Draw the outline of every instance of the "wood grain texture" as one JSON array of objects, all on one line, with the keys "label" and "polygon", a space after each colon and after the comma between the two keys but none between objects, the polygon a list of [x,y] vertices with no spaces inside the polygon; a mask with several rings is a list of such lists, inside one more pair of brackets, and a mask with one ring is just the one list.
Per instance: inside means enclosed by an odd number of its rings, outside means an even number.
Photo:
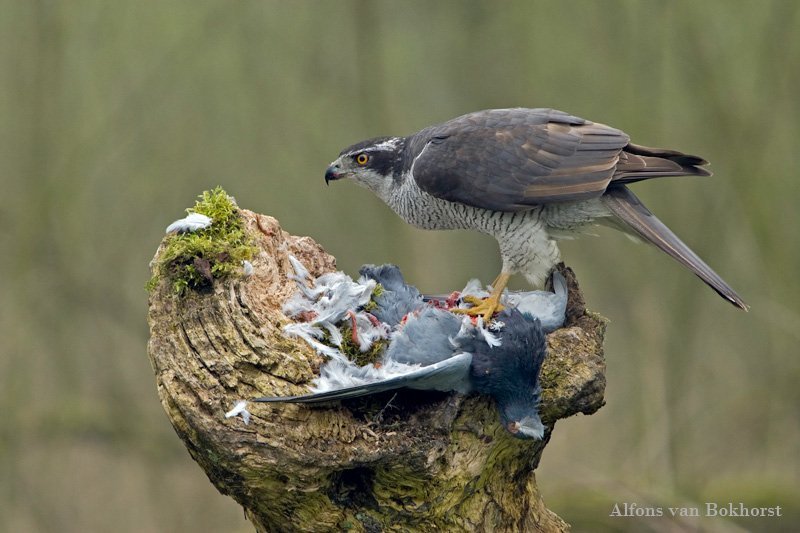
[{"label": "wood grain texture", "polygon": [[151,335],[148,348],[161,402],[179,437],[218,490],[239,502],[258,531],[432,531],[564,531],[568,526],[545,506],[533,474],[557,420],[578,413],[592,414],[603,405],[605,363],[602,348],[605,320],[586,311],[571,270],[561,267],[571,285],[567,326],[548,336],[549,353],[542,370],[542,418],[548,429],[542,442],[516,440],[501,428],[491,398],[405,390],[321,406],[250,404],[252,419],[248,426],[240,418],[224,419],[224,414],[240,398],[304,393],[324,360],[301,341],[284,338],[280,329],[289,321],[281,312],[282,303],[294,290],[287,254],[298,256],[314,276],[335,269],[335,261],[313,239],[286,234],[275,219],[244,210],[240,211],[260,250],[251,276],[216,282],[209,292],[176,296],[164,279],[150,294],[148,319]]}]

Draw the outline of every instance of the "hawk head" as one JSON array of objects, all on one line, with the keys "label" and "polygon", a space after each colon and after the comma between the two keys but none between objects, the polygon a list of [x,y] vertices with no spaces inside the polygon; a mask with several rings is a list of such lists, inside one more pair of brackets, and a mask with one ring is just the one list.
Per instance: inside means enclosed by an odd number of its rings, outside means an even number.
[{"label": "hawk head", "polygon": [[331,181],[346,178],[352,178],[358,184],[367,188],[384,200],[388,197],[395,181],[402,178],[403,157],[405,145],[405,138],[399,137],[380,137],[358,143],[347,148],[341,152],[337,160],[331,163],[325,173],[326,184]]}]

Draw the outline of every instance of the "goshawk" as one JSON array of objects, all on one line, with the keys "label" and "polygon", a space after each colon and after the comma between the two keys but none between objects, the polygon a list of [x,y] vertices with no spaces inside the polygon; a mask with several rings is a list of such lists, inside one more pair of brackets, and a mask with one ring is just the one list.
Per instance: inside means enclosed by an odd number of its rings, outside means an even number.
[{"label": "goshawk", "polygon": [[519,272],[535,287],[541,287],[561,257],[556,241],[592,223],[605,223],[654,244],[698,276],[729,302],[745,310],[748,306],[732,288],[644,206],[629,189],[627,184],[647,179],[670,176],[710,176],[705,159],[671,150],[652,148],[630,143],[627,133],[556,110],[516,108],[476,111],[422,130],[407,137],[379,137],[345,148],[325,172],[325,183],[347,177],[375,193],[408,223],[423,229],[472,229],[491,235],[499,242],[503,270],[494,282],[492,296],[471,311],[488,319],[499,306],[499,298],[511,275]]}]

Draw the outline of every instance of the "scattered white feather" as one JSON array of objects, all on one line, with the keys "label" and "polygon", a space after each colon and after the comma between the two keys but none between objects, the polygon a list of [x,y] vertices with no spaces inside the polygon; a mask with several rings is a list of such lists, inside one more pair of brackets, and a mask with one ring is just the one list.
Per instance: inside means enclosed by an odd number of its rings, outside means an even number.
[{"label": "scattered white feather", "polygon": [[295,323],[287,325],[283,328],[284,334],[290,337],[296,337],[304,340],[320,354],[333,359],[339,359],[346,360],[339,350],[324,344],[316,340],[322,338],[324,334],[322,329],[310,323]]},{"label": "scattered white feather", "polygon": [[329,335],[329,340],[331,344],[341,347],[343,340],[341,332],[337,326],[329,322],[325,322],[320,325],[328,331]]},{"label": "scattered white feather", "polygon": [[503,331],[501,330],[505,328],[505,323],[502,321],[498,320],[494,320],[489,324],[488,329],[494,332],[498,332]]},{"label": "scattered white feather", "polygon": [[295,317],[302,314],[313,317],[311,321],[315,323],[329,322],[335,324],[344,319],[348,311],[357,309],[365,305],[369,302],[376,285],[375,280],[368,280],[364,283],[358,283],[342,272],[326,273],[316,279],[312,288],[307,284],[308,272],[299,260],[290,255],[289,258],[297,275],[290,276],[296,283],[300,292],[293,295],[285,304],[283,308],[284,314],[290,317]]},{"label": "scattered white feather", "polygon": [[336,323],[344,319],[348,311],[357,309],[365,305],[369,302],[376,283],[373,279],[362,285],[355,282],[348,276],[340,272],[325,275],[317,279],[317,287],[323,284],[327,289],[313,306],[313,310],[317,312],[318,320],[322,321],[326,320]]},{"label": "scattered white feather", "polygon": [[294,276],[290,275],[290,279],[301,280],[305,280],[309,278],[309,273],[305,266],[293,255],[289,253],[288,257],[290,264],[295,272]]},{"label": "scattered white feather", "polygon": [[486,298],[490,296],[490,292],[486,290],[478,279],[470,279],[460,293],[460,296],[462,301],[459,305],[459,307],[469,307],[471,304],[464,303],[463,300],[465,296],[470,296],[481,299]]},{"label": "scattered white feather", "polygon": [[387,324],[380,322],[374,323],[370,318],[371,315],[363,311],[353,314],[356,322],[356,335],[360,351],[363,353],[369,351],[375,341],[389,338],[390,334],[390,329]]},{"label": "scattered white feather", "polygon": [[496,347],[501,345],[501,340],[498,336],[491,332],[488,328],[484,326],[484,321],[482,316],[477,317],[477,323],[475,327],[477,328],[479,332],[490,347]]},{"label": "scattered white feather", "polygon": [[308,300],[313,301],[317,299],[326,289],[325,287],[311,287],[306,283],[306,279],[299,276],[289,274],[287,278],[294,280],[300,292],[299,294]]},{"label": "scattered white feather", "polygon": [[284,315],[294,318],[310,310],[310,305],[307,296],[302,292],[295,292],[287,299],[282,308]]},{"label": "scattered white feather", "polygon": [[349,361],[332,361],[322,367],[320,376],[313,381],[312,393],[316,393],[363,385],[402,376],[422,367],[418,364],[407,364],[388,359],[380,365],[367,365],[360,367]]},{"label": "scattered white feather", "polygon": [[247,409],[247,403],[245,400],[241,400],[235,404],[232,409],[225,414],[225,418],[231,418],[236,416],[240,416],[246,425],[249,424],[251,414]]},{"label": "scattered white feather", "polygon": [[[283,313],[292,318],[303,317],[305,322],[287,325],[284,329],[285,334],[303,339],[318,352],[325,356],[345,359],[340,351],[320,342],[327,331],[329,343],[340,347],[343,339],[337,324],[346,318],[349,313],[354,313],[369,302],[376,285],[375,280],[367,280],[362,283],[355,282],[348,276],[341,272],[326,273],[312,281],[306,268],[296,257],[289,255],[289,260],[296,274],[288,276],[294,280],[299,290],[286,301],[283,307]],[[376,339],[388,337],[388,329],[378,327],[370,322],[364,313],[359,313],[364,316],[359,320],[364,327],[356,327],[360,347],[366,352]]]},{"label": "scattered white feather", "polygon": [[470,331],[474,326],[468,316],[464,316],[461,322],[461,326],[459,330],[455,336],[448,337],[450,344],[455,348],[459,348],[461,345],[459,340],[467,336],[468,336]]},{"label": "scattered white feather", "polygon": [[212,224],[212,219],[205,215],[198,213],[190,213],[184,218],[175,221],[166,228],[166,233],[176,232],[180,233],[187,232],[194,232],[198,230],[206,228]]},{"label": "scattered white feather", "polygon": [[242,263],[244,276],[246,277],[250,277],[254,272],[254,268],[251,262],[247,260],[243,260]]}]

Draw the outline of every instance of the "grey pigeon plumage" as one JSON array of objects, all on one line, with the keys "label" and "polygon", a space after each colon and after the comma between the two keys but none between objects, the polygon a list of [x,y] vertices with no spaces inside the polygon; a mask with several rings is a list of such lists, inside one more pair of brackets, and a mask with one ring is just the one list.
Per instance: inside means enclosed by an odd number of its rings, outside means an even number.
[{"label": "grey pigeon plumage", "polygon": [[553,284],[553,292],[543,291],[515,292],[506,294],[501,303],[516,308],[524,314],[539,318],[544,332],[549,333],[563,326],[564,322],[568,299],[568,291],[566,279],[559,271],[554,271],[552,276]]},{"label": "grey pigeon plumage", "polygon": [[[263,397],[251,401],[258,402],[318,403],[357,397],[402,388],[488,394],[495,398],[503,427],[519,438],[541,438],[544,430],[537,412],[539,398],[538,373],[546,351],[541,320],[536,316],[539,312],[551,329],[563,324],[566,305],[566,282],[558,273],[554,277],[554,293],[539,291],[508,295],[508,307],[485,326],[482,317],[475,320],[451,312],[455,296],[449,298],[423,297],[415,287],[406,284],[398,267],[391,265],[365,265],[360,271],[361,277],[356,283],[342,272],[324,274],[313,280],[298,259],[289,256],[294,274],[289,275],[297,284],[298,291],[284,304],[284,313],[299,320],[284,327],[285,334],[302,338],[318,352],[328,357],[309,394],[287,397]],[[377,364],[357,365],[342,354],[342,336],[339,328],[349,322],[353,338],[361,351],[369,350],[374,339],[391,337]],[[477,294],[484,289],[473,279],[465,290]],[[379,282],[383,290],[376,294],[373,290]]]},{"label": "grey pigeon plumage", "polygon": [[416,287],[406,284],[401,272],[397,266],[388,264],[378,266],[372,265],[364,265],[359,271],[362,280],[373,280],[382,286],[383,292],[373,298],[377,308],[372,310],[372,314],[381,321],[395,327],[407,314],[420,308],[423,304],[423,297]]},{"label": "grey pigeon plumage", "polygon": [[516,310],[511,309],[501,312],[500,316],[503,321],[503,328],[501,332],[502,346],[488,351],[484,343],[472,338],[462,345],[462,349],[473,352],[470,373],[470,381],[475,391],[492,396],[495,399],[502,424],[511,433],[520,438],[542,439],[544,428],[538,412],[541,390],[539,379],[540,370],[546,355],[546,338],[537,318],[523,315]]},{"label": "grey pigeon plumage", "polygon": [[357,397],[400,388],[483,393],[495,398],[503,425],[510,432],[520,438],[541,438],[544,431],[537,410],[539,398],[538,373],[546,352],[546,345],[539,320],[511,308],[501,312],[496,323],[502,328],[494,333],[499,339],[499,345],[488,342],[480,326],[470,326],[469,319],[456,317],[446,310],[428,307],[415,316],[410,317],[405,325],[395,336],[379,366],[355,367],[347,377],[366,381],[348,387],[292,397],[265,397],[252,400],[258,402],[316,403]]},{"label": "grey pigeon plumage", "polygon": [[[286,335],[303,339],[318,352],[328,357],[344,358],[338,349],[320,342],[327,336],[337,348],[341,346],[342,337],[338,324],[347,318],[362,318],[355,313],[369,303],[376,284],[374,280],[355,282],[343,272],[328,272],[311,281],[308,271],[297,258],[289,254],[288,258],[294,273],[286,274],[288,278],[294,280],[298,289],[284,304],[282,310],[286,316],[303,320],[285,326],[283,330]],[[370,339],[359,338],[359,344],[369,342],[381,336],[381,332],[373,331]],[[384,338],[388,332],[388,326],[383,333]]]},{"label": "grey pigeon plumage", "polygon": [[452,356],[463,323],[461,318],[448,311],[434,307],[425,307],[416,314],[409,315],[407,321],[400,331],[396,333],[387,349],[386,358],[407,364],[414,364],[429,365]]},{"label": "grey pigeon plumage", "polygon": [[[539,319],[546,334],[564,326],[568,297],[568,289],[566,280],[560,272],[554,271],[552,275],[553,285],[553,292],[537,290],[533,291],[505,291],[500,299],[501,304],[516,308],[522,313]],[[484,298],[490,294],[490,290],[482,288],[478,280],[471,280],[460,293],[460,297],[469,296]],[[448,297],[437,295],[426,295],[426,300],[444,303]]]}]

